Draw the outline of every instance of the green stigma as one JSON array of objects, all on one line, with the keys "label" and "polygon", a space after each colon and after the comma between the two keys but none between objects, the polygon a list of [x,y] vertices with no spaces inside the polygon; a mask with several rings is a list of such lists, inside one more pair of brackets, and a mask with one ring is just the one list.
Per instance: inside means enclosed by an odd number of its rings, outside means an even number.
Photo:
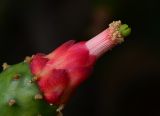
[{"label": "green stigma", "polygon": [[127,37],[129,34],[130,36],[131,30],[130,26],[129,28],[127,24],[124,24],[120,26],[119,31],[123,37]]}]

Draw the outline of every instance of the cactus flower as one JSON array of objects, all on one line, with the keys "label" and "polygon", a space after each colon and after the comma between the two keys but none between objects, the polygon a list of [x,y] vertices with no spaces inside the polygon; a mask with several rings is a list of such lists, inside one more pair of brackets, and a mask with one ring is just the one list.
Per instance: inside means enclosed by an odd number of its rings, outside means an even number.
[{"label": "cactus flower", "polygon": [[120,21],[116,21],[112,23],[111,23],[108,28],[98,35],[91,39],[90,40],[76,43],[73,39],[65,43],[55,50],[49,54],[47,55],[40,54],[34,55],[31,64],[31,68],[32,72],[37,78],[38,84],[46,99],[49,103],[57,104],[61,104],[66,102],[72,92],[73,91],[85,80],[86,80],[91,72],[96,60],[103,54],[113,47],[117,44],[123,42],[123,38],[129,34],[130,33],[130,29],[126,24],[122,25]]},{"label": "cactus flower", "polygon": [[63,103],[65,105],[69,98],[77,87],[88,78],[90,74],[97,59],[110,49],[114,47],[117,44],[123,42],[123,38],[127,36],[130,33],[131,29],[125,24],[122,25],[120,21],[116,21],[111,23],[108,28],[98,35],[88,41],[78,42],[76,43],[73,39],[63,44],[48,55],[40,53],[33,55],[32,58],[27,57],[24,62],[19,63],[14,65],[7,65],[7,63],[3,63],[3,70],[0,75],[0,116],[56,116],[57,114],[61,114],[61,110],[63,109]]}]

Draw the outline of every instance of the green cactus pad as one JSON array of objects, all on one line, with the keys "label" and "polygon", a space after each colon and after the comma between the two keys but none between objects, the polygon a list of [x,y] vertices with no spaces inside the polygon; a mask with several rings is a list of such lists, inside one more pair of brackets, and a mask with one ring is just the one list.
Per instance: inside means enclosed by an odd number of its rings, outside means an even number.
[{"label": "green cactus pad", "polygon": [[33,75],[31,74],[30,69],[28,64],[23,62],[24,63],[21,63],[11,66],[5,70],[0,74],[0,116],[56,116],[57,114],[56,112],[57,106],[52,105],[52,106],[45,102],[42,95],[38,88],[36,84],[36,82],[32,82]]}]

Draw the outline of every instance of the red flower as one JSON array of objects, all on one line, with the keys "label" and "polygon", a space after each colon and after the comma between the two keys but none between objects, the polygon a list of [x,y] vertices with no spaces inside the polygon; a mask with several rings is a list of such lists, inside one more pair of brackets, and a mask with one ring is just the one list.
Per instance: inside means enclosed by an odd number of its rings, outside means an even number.
[{"label": "red flower", "polygon": [[120,21],[116,21],[116,22],[111,23],[108,28],[101,33],[90,40],[84,42],[80,42],[76,43],[73,39],[65,43],[51,53],[47,55],[41,54],[34,55],[31,64],[30,63],[32,73],[38,78],[37,82],[46,100],[50,103],[57,104],[61,104],[66,102],[71,94],[81,83],[87,79],[92,70],[94,64],[97,59],[98,58],[104,53],[110,49],[117,44],[123,41],[123,37],[129,34],[130,33],[130,29],[126,24],[122,25]]}]

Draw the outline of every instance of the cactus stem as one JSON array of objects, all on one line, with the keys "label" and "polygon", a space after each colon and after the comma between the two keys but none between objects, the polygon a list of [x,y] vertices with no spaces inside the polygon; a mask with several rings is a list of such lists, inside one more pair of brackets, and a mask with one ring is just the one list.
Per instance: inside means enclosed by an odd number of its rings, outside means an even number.
[{"label": "cactus stem", "polygon": [[39,116],[43,116],[40,114],[36,115]]},{"label": "cactus stem", "polygon": [[24,62],[29,63],[31,62],[32,58],[33,57],[26,56]]},{"label": "cactus stem", "polygon": [[34,98],[36,99],[34,100],[38,100],[43,99],[43,96],[42,95],[38,93],[39,94],[36,94]]},{"label": "cactus stem", "polygon": [[13,106],[16,102],[16,100],[14,99],[10,99],[8,103],[9,106]]},{"label": "cactus stem", "polygon": [[3,66],[3,70],[5,70],[11,66],[9,65],[5,62],[4,64],[3,62],[2,68]]},{"label": "cactus stem", "polygon": [[20,74],[15,74],[15,77],[14,75],[13,80],[18,80],[20,78]]}]

